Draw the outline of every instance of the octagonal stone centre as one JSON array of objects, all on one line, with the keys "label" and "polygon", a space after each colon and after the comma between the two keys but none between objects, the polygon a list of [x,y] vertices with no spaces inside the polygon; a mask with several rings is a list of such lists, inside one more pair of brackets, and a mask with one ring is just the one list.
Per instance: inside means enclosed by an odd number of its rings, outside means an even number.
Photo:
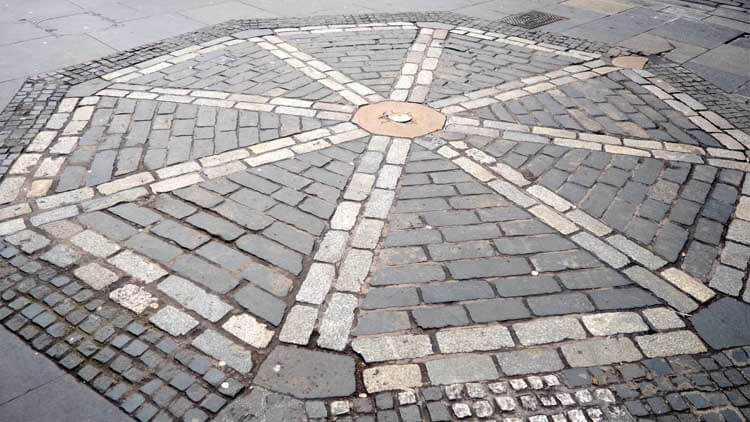
[{"label": "octagonal stone centre", "polygon": [[372,134],[406,138],[413,138],[425,135],[442,129],[445,124],[446,118],[443,114],[422,104],[393,101],[386,101],[366,106],[359,108],[352,121]]}]

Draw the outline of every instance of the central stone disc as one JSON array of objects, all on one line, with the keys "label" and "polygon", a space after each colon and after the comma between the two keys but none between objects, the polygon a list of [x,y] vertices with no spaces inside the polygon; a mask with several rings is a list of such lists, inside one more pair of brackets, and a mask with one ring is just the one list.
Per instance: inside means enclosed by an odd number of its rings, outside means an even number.
[{"label": "central stone disc", "polygon": [[353,122],[373,134],[407,138],[414,138],[434,132],[443,128],[446,118],[443,114],[422,104],[393,101],[386,101],[362,107],[354,115]]}]

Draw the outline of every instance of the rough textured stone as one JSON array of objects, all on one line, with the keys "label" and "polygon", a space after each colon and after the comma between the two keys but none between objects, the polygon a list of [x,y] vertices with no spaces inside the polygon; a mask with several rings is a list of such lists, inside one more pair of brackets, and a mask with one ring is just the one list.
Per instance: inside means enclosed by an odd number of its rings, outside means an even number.
[{"label": "rough textured stone", "polygon": [[262,363],[254,381],[256,385],[267,388],[302,399],[348,396],[355,392],[355,362],[351,357],[284,346],[277,346]]},{"label": "rough textured stone", "polygon": [[422,375],[418,365],[409,364],[407,365],[388,365],[365,369],[363,372],[363,380],[368,393],[377,393],[382,391],[395,390],[404,390],[422,386]]},{"label": "rough textured stone", "polygon": [[500,367],[506,375],[536,374],[536,373],[557,371],[563,368],[563,364],[557,352],[552,349],[542,349],[528,348],[522,350],[500,353],[496,355]]},{"label": "rough textured stone", "polygon": [[286,395],[275,393],[257,386],[246,394],[234,400],[217,415],[214,420],[218,422],[233,422],[242,420],[249,421],[258,421],[269,420],[267,421],[303,420],[307,418],[303,402]]},{"label": "rough textured stone", "polygon": [[198,325],[198,322],[189,315],[171,306],[166,306],[153,315],[149,320],[151,322],[163,330],[174,336],[179,336],[185,334]]},{"label": "rough textured stone", "polygon": [[252,356],[250,352],[245,350],[225,337],[212,330],[207,330],[194,339],[191,344],[198,349],[218,360],[224,361],[230,367],[243,374],[247,373],[253,368]]},{"label": "rough textured stone", "polygon": [[695,354],[705,352],[706,348],[697,336],[693,332],[683,330],[636,337],[636,342],[647,357],[659,357],[683,354]]},{"label": "rough textured stone", "polygon": [[499,376],[494,363],[490,357],[481,355],[471,356],[466,356],[454,357],[431,360],[425,363],[428,375],[433,384],[448,384],[495,379]]},{"label": "rough textured stone", "polygon": [[561,351],[570,365],[576,367],[583,367],[605,365],[621,362],[629,362],[638,360],[643,357],[631,340],[624,338],[610,338],[608,339],[601,339],[583,340],[575,342],[563,344],[561,347]]}]

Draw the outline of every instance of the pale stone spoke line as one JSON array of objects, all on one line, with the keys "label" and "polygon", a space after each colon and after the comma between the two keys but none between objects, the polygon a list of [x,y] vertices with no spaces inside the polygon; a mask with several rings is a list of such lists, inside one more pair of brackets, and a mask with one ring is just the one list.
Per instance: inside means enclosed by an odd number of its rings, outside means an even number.
[{"label": "pale stone spoke line", "polygon": [[750,262],[747,257],[750,253],[750,174],[745,172],[745,180],[738,203],[732,216],[729,221],[724,245],[720,250],[718,266],[708,284],[712,288],[725,294],[740,298],[740,293],[743,301],[750,303],[750,280],[743,282],[746,276],[747,267]]},{"label": "pale stone spoke line", "polygon": [[447,37],[448,33],[446,29],[422,27],[408,51],[406,59],[400,73],[400,77],[396,82],[390,95],[390,100],[401,101],[407,101],[421,103],[426,100],[433,79],[433,75],[443,51],[443,43]]},{"label": "pale stone spoke line", "polygon": [[255,95],[238,94],[216,91],[153,87],[129,84],[116,84],[97,92],[98,96],[149,100],[182,104],[188,104],[251,111],[266,112],[327,120],[348,121],[355,109],[351,106],[325,102],[320,102],[282,97],[270,97]]},{"label": "pale stone spoke line", "polygon": [[48,192],[67,157],[77,146],[79,137],[89,122],[93,114],[98,97],[86,97],[82,98],[66,98],[61,101],[56,113],[51,116],[44,130],[40,131],[13,164],[0,184],[0,204],[6,204],[30,198],[43,196]]},{"label": "pale stone spoke line", "polygon": [[539,75],[504,83],[499,85],[470,92],[465,94],[431,102],[429,105],[446,114],[453,114],[465,111],[472,110],[490,105],[556,89],[560,86],[573,82],[582,81],[601,76],[619,70],[619,68],[608,65],[601,60],[595,60],[569,66]]},{"label": "pale stone spoke line", "polygon": [[[581,210],[560,196],[540,185],[534,185],[519,172],[511,167],[502,163],[496,162],[495,158],[475,148],[470,148],[460,152],[446,144],[438,149],[437,153],[451,161],[507,199],[534,215],[548,225],[575,242],[614,268],[623,271],[632,281],[649,290],[680,312],[688,314],[699,307],[697,302],[704,303],[712,298],[715,294],[712,290],[677,268],[664,268],[668,265],[666,261],[622,235],[614,232],[612,228]],[[654,272],[663,269],[660,277]]]},{"label": "pale stone spoke line", "polygon": [[[317,129],[194,160],[151,171],[146,171],[121,177],[98,185],[76,189],[33,199],[28,203],[12,205],[0,209],[0,221],[9,220],[0,224],[0,235],[9,234],[9,230],[21,231],[27,226],[21,215],[31,215],[25,219],[33,226],[39,226],[46,223],[72,217],[83,212],[100,210],[122,202],[132,201],[156,193],[169,192],[249,168],[288,159],[300,154],[315,151],[345,142],[365,137],[369,134],[350,123],[342,123],[331,127]],[[29,205],[34,204],[34,211]]]},{"label": "pale stone spoke line", "polygon": [[331,220],[331,228],[324,236],[313,263],[296,296],[296,303],[290,311],[279,337],[280,341],[301,345],[307,345],[317,321],[319,335],[317,345],[324,348],[341,351],[349,344],[349,336],[360,301],[360,292],[368,277],[374,257],[374,253],[395,197],[395,189],[409,150],[410,143],[407,139],[373,136],[356,171],[352,176]]},{"label": "pale stone spoke line", "polygon": [[622,73],[632,81],[640,85],[675,110],[681,113],[702,130],[708,133],[727,149],[732,151],[727,151],[715,148],[713,149],[721,152],[716,153],[716,157],[746,161],[746,156],[737,150],[750,150],[750,135],[737,128],[731,123],[696,100],[689,95],[680,91],[647,70],[635,69],[623,69]]},{"label": "pale stone spoke line", "polygon": [[[369,365],[398,360],[411,359],[411,364],[427,362],[452,354],[522,350],[528,346],[541,346],[563,349],[594,341],[605,341],[612,336],[634,334],[635,344],[628,339],[624,340],[638,357],[643,357],[634,344],[641,346],[641,340],[652,337],[681,335],[690,340],[698,351],[706,351],[705,345],[695,334],[687,330],[682,316],[666,307],[644,309],[643,316],[634,311],[617,311],[601,313],[585,313],[573,315],[539,317],[529,320],[457,327],[443,328],[436,330],[434,337],[422,334],[412,334],[405,332],[392,332],[387,334],[358,336],[352,340],[352,347]],[[371,385],[376,375],[365,369],[365,385]],[[393,380],[397,387],[408,388],[402,381]],[[656,334],[647,334],[651,329],[646,322],[650,322],[655,328]],[[683,353],[675,350],[674,355]],[[377,392],[368,388],[369,393]],[[667,319],[670,324],[662,324]],[[516,341],[511,333],[515,334]]]},{"label": "pale stone spoke line", "polygon": [[750,171],[750,166],[744,154],[735,151],[670,142],[623,137],[586,132],[538,126],[529,126],[515,123],[485,119],[477,119],[451,115],[447,118],[445,130],[465,134],[507,139],[511,141],[551,144],[574,148],[602,151],[609,153],[654,158],[658,159],[708,165],[745,171]]},{"label": "pale stone spoke line", "polygon": [[228,47],[246,42],[246,39],[239,39],[229,36],[225,36],[183,48],[167,54],[124,68],[105,74],[101,78],[107,81],[118,82],[126,82],[133,79],[159,71],[191,59],[197,58],[203,55],[224,49]]},{"label": "pale stone spoke line", "polygon": [[555,55],[561,55],[583,60],[589,60],[601,58],[601,54],[597,53],[591,53],[573,49],[568,49],[550,44],[537,42],[529,39],[513,36],[509,36],[499,33],[481,30],[474,28],[459,26],[449,32],[459,34],[478,39],[492,41],[504,44],[514,45]]},{"label": "pale stone spoke line", "polygon": [[292,67],[298,70],[311,79],[318,82],[339,95],[355,106],[359,106],[384,100],[384,98],[371,89],[349,77],[320,60],[303,52],[277,36],[267,35],[268,36],[250,38],[250,41],[254,42],[260,47],[266,50]]}]

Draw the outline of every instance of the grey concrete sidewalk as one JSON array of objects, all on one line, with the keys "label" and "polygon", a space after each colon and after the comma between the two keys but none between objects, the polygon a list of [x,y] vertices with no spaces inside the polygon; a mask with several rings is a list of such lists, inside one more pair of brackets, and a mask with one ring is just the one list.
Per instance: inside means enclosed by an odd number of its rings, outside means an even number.
[{"label": "grey concrete sidewalk", "polygon": [[538,29],[621,45],[653,53],[672,50],[667,56],[727,91],[750,95],[750,40],[746,35],[750,30],[750,15],[747,2],[743,0],[728,4],[674,0],[489,0],[413,0],[380,2],[325,0],[312,2],[295,0],[232,0],[215,3],[196,0],[117,1],[69,0],[36,0],[28,2],[11,1],[0,6],[0,103],[0,109],[4,107],[24,77],[107,55],[230,19],[325,15],[355,13],[425,11],[451,11],[485,19],[496,19],[536,9],[568,18]]},{"label": "grey concrete sidewalk", "polygon": [[0,420],[9,422],[14,421],[32,422],[37,421],[79,422],[94,421],[123,422],[132,420],[105,399],[57,367],[46,357],[36,352],[0,325],[0,378],[14,382],[0,382]]}]

